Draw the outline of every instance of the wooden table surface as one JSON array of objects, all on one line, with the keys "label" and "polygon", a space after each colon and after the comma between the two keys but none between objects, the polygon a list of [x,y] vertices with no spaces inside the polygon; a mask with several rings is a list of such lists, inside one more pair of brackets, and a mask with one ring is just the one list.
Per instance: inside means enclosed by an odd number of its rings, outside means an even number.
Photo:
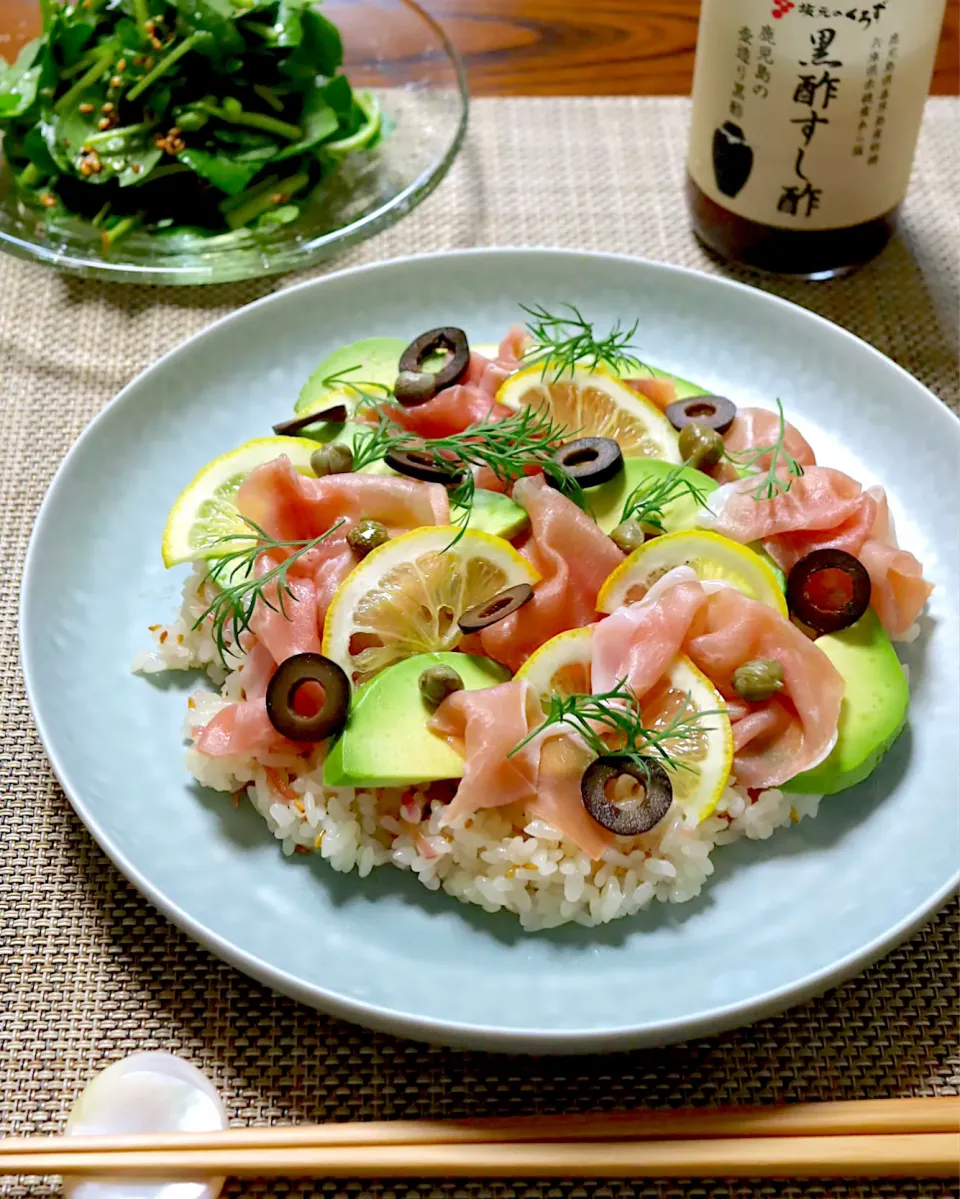
[{"label": "wooden table surface", "polygon": [[[689,94],[700,0],[420,0],[441,21],[466,59],[473,95],[543,94]],[[957,94],[960,89],[960,0],[949,0],[933,83],[933,93]],[[0,0],[0,53],[9,58],[37,26],[36,0]],[[921,6],[931,0],[910,0]]]},{"label": "wooden table surface", "polygon": [[[690,92],[700,0],[418,0],[443,24],[467,62],[471,89],[474,95],[536,94],[686,94]],[[960,89],[960,0],[949,0],[933,83],[933,93],[957,94]],[[921,7],[931,0],[908,0]]]}]

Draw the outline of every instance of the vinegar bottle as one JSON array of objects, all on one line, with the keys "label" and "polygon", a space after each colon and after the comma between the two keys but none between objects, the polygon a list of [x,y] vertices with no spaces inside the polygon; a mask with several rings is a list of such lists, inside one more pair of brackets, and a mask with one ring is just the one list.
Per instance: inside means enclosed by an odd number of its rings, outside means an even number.
[{"label": "vinegar bottle", "polygon": [[946,0],[877,0],[873,3],[796,3],[791,0],[703,0],[695,67],[687,183],[688,201],[694,232],[705,246],[725,259],[768,271],[811,278],[826,278],[852,270],[877,254],[890,238],[908,183]]}]

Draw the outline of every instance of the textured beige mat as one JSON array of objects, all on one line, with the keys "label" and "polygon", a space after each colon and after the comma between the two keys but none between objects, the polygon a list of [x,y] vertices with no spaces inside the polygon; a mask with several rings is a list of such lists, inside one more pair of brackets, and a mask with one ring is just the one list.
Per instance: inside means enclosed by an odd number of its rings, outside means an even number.
[{"label": "textured beige mat", "polygon": [[[55,1132],[82,1082],[99,1067],[136,1048],[165,1048],[184,1054],[209,1071],[237,1120],[253,1121],[580,1110],[640,1104],[737,1103],[951,1093],[960,1090],[957,1010],[958,921],[955,903],[887,960],[828,996],[745,1030],[675,1048],[599,1058],[531,1061],[431,1049],[346,1026],[269,992],[198,949],[141,900],[91,841],[55,784],[33,730],[17,668],[16,607],[22,561],[34,514],[56,465],[89,418],[141,369],[205,323],[290,280],[183,291],[108,286],[73,280],[6,258],[0,260],[0,1101],[0,1132]],[[699,250],[686,225],[682,196],[687,101],[651,99],[525,99],[476,102],[467,145],[450,178],[417,213],[334,266],[428,250],[491,244],[557,245],[618,251],[719,271]],[[846,326],[887,353],[956,408],[960,151],[957,101],[930,102],[901,237],[874,263],[851,279],[825,284],[761,284]],[[604,1199],[623,1196],[946,1195],[950,1184],[763,1186],[713,1184],[360,1184],[232,1183],[229,1195],[349,1194]],[[55,1185],[0,1183],[3,1199],[58,1194]]]}]

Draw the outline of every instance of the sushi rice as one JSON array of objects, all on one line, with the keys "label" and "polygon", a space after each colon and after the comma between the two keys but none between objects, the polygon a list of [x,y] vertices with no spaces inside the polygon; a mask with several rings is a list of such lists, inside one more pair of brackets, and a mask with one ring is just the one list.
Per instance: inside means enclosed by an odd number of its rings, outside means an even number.
[{"label": "sushi rice", "polygon": [[[203,785],[250,801],[287,854],[316,852],[340,873],[356,870],[362,879],[376,867],[389,864],[415,873],[422,884],[489,911],[512,911],[526,930],[547,929],[571,922],[592,927],[636,913],[654,901],[682,903],[696,897],[713,871],[713,849],[741,838],[767,839],[779,828],[817,814],[821,797],[767,789],[753,797],[732,778],[712,815],[693,828],[685,822],[676,804],[649,834],[624,840],[594,861],[542,820],[533,820],[520,830],[496,808],[477,811],[451,827],[440,824],[445,805],[435,786],[400,789],[329,788],[323,785],[323,746],[315,747],[308,755],[206,756],[190,745],[185,758],[190,773]],[[132,669],[146,674],[172,670],[203,669],[220,691],[199,690],[189,700],[184,732],[188,743],[222,707],[243,698],[243,660],[229,673],[222,667],[208,625],[193,627],[209,602],[201,595],[206,568],[199,563],[184,584],[181,612],[174,624],[153,626],[154,649],[139,654]]]}]

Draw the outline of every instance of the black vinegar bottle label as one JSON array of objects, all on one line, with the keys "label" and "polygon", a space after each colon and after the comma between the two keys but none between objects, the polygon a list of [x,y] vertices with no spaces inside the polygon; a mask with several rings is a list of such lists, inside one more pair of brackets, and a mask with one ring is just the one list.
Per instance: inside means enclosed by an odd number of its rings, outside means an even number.
[{"label": "black vinegar bottle label", "polygon": [[729,212],[768,226],[798,230],[838,229],[859,225],[895,208],[905,195],[934,60],[946,0],[881,0],[869,5],[793,3],[789,0],[703,0],[693,88],[693,112],[688,167],[692,179],[707,196]]}]

